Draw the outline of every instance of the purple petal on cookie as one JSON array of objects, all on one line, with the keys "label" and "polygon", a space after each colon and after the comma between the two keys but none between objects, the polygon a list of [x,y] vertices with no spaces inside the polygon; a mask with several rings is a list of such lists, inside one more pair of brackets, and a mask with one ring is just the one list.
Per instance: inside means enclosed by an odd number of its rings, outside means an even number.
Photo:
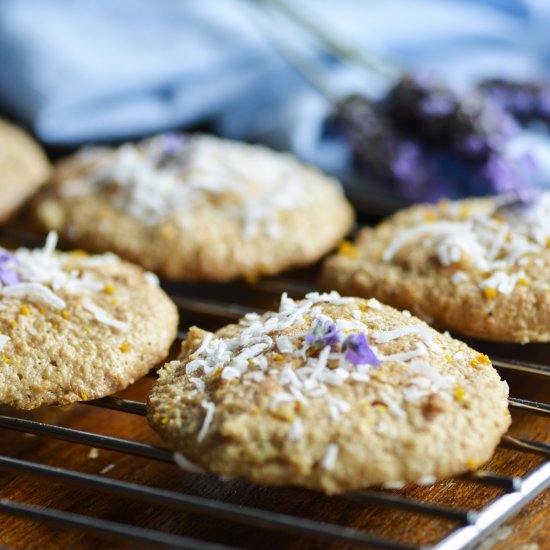
[{"label": "purple petal on cookie", "polygon": [[345,353],[345,359],[349,362],[355,365],[369,364],[370,365],[380,365],[380,362],[369,345],[363,332],[359,334],[352,334],[347,337],[343,344],[343,350]]},{"label": "purple petal on cookie", "polygon": [[185,147],[187,143],[187,139],[184,135],[175,133],[168,133],[160,135],[160,142],[165,153],[170,155],[177,154]]},{"label": "purple petal on cookie", "polygon": [[19,283],[19,276],[13,268],[18,262],[14,256],[4,249],[0,249],[0,281],[3,285],[7,286]]},{"label": "purple petal on cookie", "polygon": [[329,317],[319,316],[315,320],[309,332],[304,337],[305,341],[317,346],[321,346],[323,347],[328,345],[332,346],[339,342],[341,336],[336,326]]}]

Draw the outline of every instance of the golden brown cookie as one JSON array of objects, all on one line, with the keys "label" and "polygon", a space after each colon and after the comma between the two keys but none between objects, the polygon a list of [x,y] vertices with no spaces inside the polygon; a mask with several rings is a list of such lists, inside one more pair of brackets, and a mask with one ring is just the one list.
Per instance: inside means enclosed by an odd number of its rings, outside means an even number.
[{"label": "golden brown cookie", "polygon": [[72,244],[94,251],[111,250],[159,274],[172,279],[225,281],[240,277],[274,274],[288,268],[314,262],[331,249],[349,230],[353,222],[353,211],[343,196],[339,183],[290,157],[267,149],[205,136],[187,136],[167,134],[136,144],[127,144],[115,149],[86,149],[58,166],[50,191],[37,207],[37,216],[44,227],[57,231]]},{"label": "golden brown cookie", "polygon": [[550,193],[528,201],[503,197],[446,202],[435,205],[420,205],[402,210],[373,229],[362,229],[354,246],[348,243],[342,247],[340,253],[328,259],[323,267],[322,282],[323,287],[364,296],[373,296],[395,307],[409,309],[433,324],[481,339],[526,343],[550,341]]},{"label": "golden brown cookie", "polygon": [[36,142],[31,139],[25,132],[4,120],[0,119],[0,222],[5,222],[40,186],[46,182],[50,174],[50,165],[45,155]]},{"label": "golden brown cookie", "polygon": [[148,400],[148,420],[170,448],[176,451],[176,461],[187,469],[240,477],[265,485],[299,485],[333,494],[384,483],[394,487],[409,482],[426,483],[476,467],[489,459],[510,422],[507,406],[508,389],[487,358],[460,342],[441,334],[410,314],[402,313],[373,299],[343,298],[334,292],[327,294],[310,293],[300,302],[283,295],[279,312],[260,316],[253,314],[212,334],[192,327],[178,360],[165,364]]},{"label": "golden brown cookie", "polygon": [[159,287],[155,276],[110,254],[89,256],[81,252],[63,253],[55,252],[56,236],[51,233],[43,249],[30,250],[22,248],[12,253],[0,248],[0,403],[23,409],[32,409],[44,404],[62,405],[97,398],[119,391],[147,373],[152,367],[166,356],[176,333],[178,317],[175,306]]}]

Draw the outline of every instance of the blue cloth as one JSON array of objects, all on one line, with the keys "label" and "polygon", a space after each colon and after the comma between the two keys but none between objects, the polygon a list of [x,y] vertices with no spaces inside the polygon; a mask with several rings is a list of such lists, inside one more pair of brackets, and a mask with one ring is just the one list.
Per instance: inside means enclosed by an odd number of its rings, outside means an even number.
[{"label": "blue cloth", "polygon": [[[209,120],[222,135],[242,139],[252,139],[295,151],[302,157],[336,173],[344,168],[347,156],[340,145],[325,138],[324,123],[330,104],[299,76],[271,46],[249,0],[0,0],[0,107],[28,125],[42,141],[51,144],[73,144],[130,138]],[[542,75],[550,69],[550,2],[543,0],[304,0],[291,3],[354,45],[384,54],[410,68],[427,67],[460,86],[482,77],[495,76],[529,77]],[[273,14],[271,19],[277,35],[290,43],[323,70],[323,78],[340,94],[363,88],[378,91],[381,83],[363,70],[328,61],[319,48],[304,32]]]}]

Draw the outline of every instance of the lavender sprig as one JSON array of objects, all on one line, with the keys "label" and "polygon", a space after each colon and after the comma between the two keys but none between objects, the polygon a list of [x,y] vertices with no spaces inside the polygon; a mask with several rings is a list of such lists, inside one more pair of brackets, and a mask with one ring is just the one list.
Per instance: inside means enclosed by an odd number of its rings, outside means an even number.
[{"label": "lavender sprig", "polygon": [[430,81],[405,77],[393,89],[388,97],[380,102],[375,102],[362,95],[353,95],[341,102],[336,108],[335,119],[347,138],[360,168],[382,185],[389,186],[400,195],[411,200],[435,200],[445,197],[494,193],[510,193],[520,195],[530,186],[530,177],[536,169],[533,159],[528,156],[521,158],[509,158],[505,153],[505,146],[515,130],[515,125],[507,115],[489,102],[484,102],[478,93],[466,100],[454,92]]},{"label": "lavender sprig", "polygon": [[334,116],[336,122],[343,132],[360,166],[384,185],[388,185],[402,195],[412,199],[432,194],[434,188],[440,187],[432,162],[418,141],[402,138],[381,109],[379,104],[362,95],[357,94],[348,97],[337,106]]},{"label": "lavender sprig", "polygon": [[514,81],[503,79],[490,79],[480,83],[479,89],[484,95],[497,104],[504,110],[521,122],[527,123],[537,120],[550,124],[550,82],[526,82]]},{"label": "lavender sprig", "polygon": [[517,132],[517,127],[513,119],[494,102],[486,100],[480,93],[460,94],[426,76],[404,75],[391,90],[384,102],[388,115],[402,131],[415,133],[426,140],[448,148],[460,157],[470,161],[484,161],[490,156],[501,151],[502,147]]}]

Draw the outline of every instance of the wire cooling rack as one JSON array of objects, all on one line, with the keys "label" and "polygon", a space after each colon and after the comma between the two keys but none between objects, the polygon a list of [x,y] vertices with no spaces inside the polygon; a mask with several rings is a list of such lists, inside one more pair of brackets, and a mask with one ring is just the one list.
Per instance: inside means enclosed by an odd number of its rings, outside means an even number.
[{"label": "wire cooling rack", "polygon": [[[244,506],[224,500],[119,480],[107,476],[85,473],[61,466],[56,467],[0,454],[0,471],[39,478],[42,483],[53,482],[88,490],[98,494],[107,494],[173,510],[174,514],[184,511],[239,524],[245,529],[257,529],[281,533],[288,537],[317,539],[321,544],[336,543],[337,547],[357,546],[403,550],[426,547],[413,540],[405,543],[388,539],[359,528],[309,518],[290,513],[275,512],[254,506]],[[346,494],[344,498],[334,496],[336,506],[345,506],[346,502],[406,511],[412,514],[448,520],[453,526],[445,537],[430,548],[434,550],[454,550],[471,548],[550,486],[550,444],[506,435],[499,446],[517,453],[533,453],[547,458],[522,476],[511,476],[483,470],[463,475],[452,481],[462,484],[475,484],[476,490],[482,491],[489,487],[497,490],[497,494],[480,510],[441,505],[390,491],[373,489]],[[311,272],[300,272],[297,277],[260,280],[257,284],[205,285],[180,285],[168,283],[164,286],[178,306],[185,326],[198,321],[210,329],[236,319],[251,311],[261,311],[257,306],[272,307],[283,290],[298,298],[311,290]],[[11,499],[0,498],[0,512],[59,527],[74,528],[91,535],[117,539],[117,545],[127,547],[139,543],[158,548],[214,549],[231,548],[227,545],[177,535],[155,528],[133,525],[52,508],[44,508]],[[163,448],[125,438],[103,435],[51,423],[39,422],[7,413],[0,416],[0,428],[121,453],[163,463],[174,464],[173,453]],[[541,364],[493,357],[493,364],[504,371],[531,377],[536,376],[550,380],[550,367]],[[90,407],[104,408],[139,417],[145,416],[145,403],[113,396],[84,403]],[[510,410],[550,417],[550,405],[543,403],[510,397]],[[185,338],[185,332],[179,331],[178,340]]]}]

